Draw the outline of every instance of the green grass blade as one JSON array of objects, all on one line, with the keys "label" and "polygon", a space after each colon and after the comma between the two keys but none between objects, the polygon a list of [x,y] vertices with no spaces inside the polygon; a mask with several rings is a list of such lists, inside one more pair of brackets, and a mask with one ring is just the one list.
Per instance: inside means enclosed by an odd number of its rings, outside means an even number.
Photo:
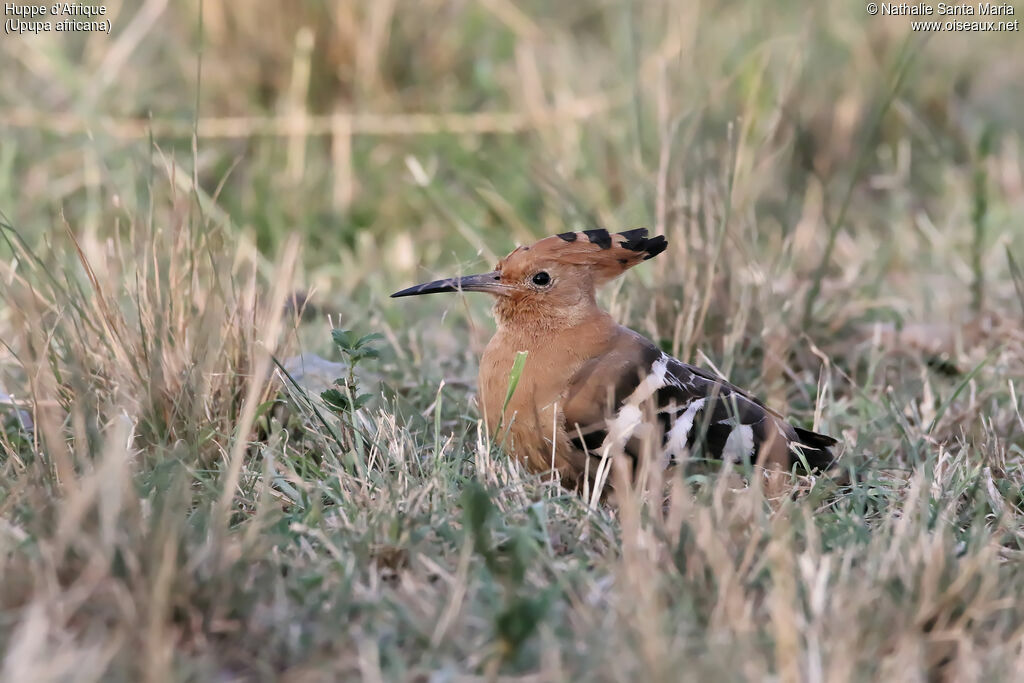
[{"label": "green grass blade", "polygon": [[502,415],[506,410],[517,387],[521,377],[526,361],[528,355],[528,351],[520,351],[517,354],[510,372],[508,385],[502,408]]}]

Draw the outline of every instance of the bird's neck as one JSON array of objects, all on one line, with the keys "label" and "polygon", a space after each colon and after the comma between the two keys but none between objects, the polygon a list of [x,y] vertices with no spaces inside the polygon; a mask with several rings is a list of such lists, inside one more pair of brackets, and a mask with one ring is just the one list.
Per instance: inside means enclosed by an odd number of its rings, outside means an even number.
[{"label": "bird's neck", "polygon": [[[490,429],[495,430],[504,411],[509,416],[518,414],[515,430],[520,441],[529,441],[531,434],[544,434],[534,407],[545,408],[560,400],[573,376],[586,361],[606,351],[619,329],[608,314],[595,308],[594,313],[570,326],[554,326],[552,321],[520,325],[499,318],[497,331],[488,344],[481,359],[479,381],[483,411]],[[517,388],[509,403],[505,406],[511,371],[518,353],[525,351],[528,355]],[[550,421],[544,417],[544,429],[550,429]]]},{"label": "bird's neck", "polygon": [[570,311],[565,310],[549,312],[534,310],[525,315],[514,309],[495,307],[497,329],[494,340],[507,348],[529,351],[552,349],[580,348],[592,344],[599,344],[611,334],[617,326],[609,314],[594,305]]},{"label": "bird's neck", "polygon": [[527,300],[521,300],[511,297],[497,297],[493,309],[499,333],[526,338],[532,336],[546,337],[583,326],[601,324],[606,319],[610,320],[609,315],[600,309],[592,297],[582,298],[567,306],[550,306]]}]

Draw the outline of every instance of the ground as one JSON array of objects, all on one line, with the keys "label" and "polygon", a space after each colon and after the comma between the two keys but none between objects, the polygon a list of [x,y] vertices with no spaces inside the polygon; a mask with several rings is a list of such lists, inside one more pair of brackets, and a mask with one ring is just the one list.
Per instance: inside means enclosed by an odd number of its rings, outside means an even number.
[{"label": "ground", "polygon": [[[5,680],[454,680],[469,676],[515,680],[1010,680],[1024,668],[1024,324],[1024,45],[1019,32],[912,31],[911,16],[870,15],[862,3],[438,0],[304,3],[139,0],[106,4],[111,32],[43,32],[0,39],[0,298],[0,664]],[[658,487],[597,507],[514,464],[483,430],[475,399],[476,362],[493,326],[483,296],[436,296],[392,302],[388,293],[432,277],[482,271],[517,244],[571,229],[645,227],[668,238],[669,249],[600,294],[611,313],[682,359],[717,371],[844,446],[838,474],[792,479],[792,496],[767,502],[756,477],[697,463]],[[291,384],[278,367],[304,352],[338,363],[337,409]],[[306,313],[296,314],[293,292],[309,295]]]}]

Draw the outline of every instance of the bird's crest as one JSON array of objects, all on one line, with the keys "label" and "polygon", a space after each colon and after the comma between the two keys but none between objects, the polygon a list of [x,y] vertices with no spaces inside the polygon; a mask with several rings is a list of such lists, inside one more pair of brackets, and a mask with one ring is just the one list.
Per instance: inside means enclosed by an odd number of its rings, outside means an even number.
[{"label": "bird's crest", "polygon": [[602,228],[575,232],[566,232],[542,239],[531,245],[519,247],[498,263],[498,270],[518,270],[533,262],[547,260],[589,267],[595,276],[595,284],[601,284],[615,278],[628,269],[665,251],[668,243],[663,235],[649,237],[647,228],[639,228],[618,233],[610,233]]},{"label": "bird's crest", "polygon": [[[416,285],[394,293],[393,298],[443,292],[468,291],[485,292],[503,298],[534,298],[536,294],[549,292],[548,284],[553,285],[557,296],[549,297],[549,305],[569,305],[581,299],[572,292],[585,291],[613,279],[628,269],[665,251],[668,243],[663,236],[647,237],[647,229],[640,228],[617,233],[601,229],[562,233],[541,240],[531,245],[520,246],[498,262],[493,272],[443,279]],[[565,280],[577,286],[568,288],[557,286],[557,281],[566,275]]]}]

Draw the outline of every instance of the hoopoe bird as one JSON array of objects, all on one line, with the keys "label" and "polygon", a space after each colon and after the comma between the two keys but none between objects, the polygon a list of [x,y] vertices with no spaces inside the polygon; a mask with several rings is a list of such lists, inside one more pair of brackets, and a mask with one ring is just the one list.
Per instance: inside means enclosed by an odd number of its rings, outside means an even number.
[{"label": "hoopoe bird", "polygon": [[[825,469],[833,463],[835,438],[796,427],[748,393],[714,375],[664,353],[654,342],[614,321],[596,302],[596,289],[636,265],[665,251],[668,241],[662,236],[649,237],[646,228],[613,234],[597,229],[559,234],[513,250],[489,273],[436,280],[391,294],[392,298],[443,292],[484,292],[493,296],[497,330],[484,351],[479,368],[479,396],[485,422],[492,435],[508,432],[510,451],[536,473],[556,469],[563,483],[572,489],[599,470],[597,464],[611,456],[627,455],[635,462],[653,454],[665,468],[693,456],[747,461],[779,471],[797,464],[806,469]],[[519,351],[528,353],[515,391],[505,405],[512,367]]]}]

